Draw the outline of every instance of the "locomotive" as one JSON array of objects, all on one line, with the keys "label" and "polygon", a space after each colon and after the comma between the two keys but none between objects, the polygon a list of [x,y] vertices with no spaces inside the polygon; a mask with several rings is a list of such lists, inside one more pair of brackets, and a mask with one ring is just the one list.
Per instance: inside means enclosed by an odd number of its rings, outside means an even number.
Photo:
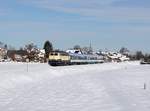
[{"label": "locomotive", "polygon": [[86,64],[90,64],[103,63],[104,62],[102,58],[99,56],[95,54],[83,54],[81,51],[77,50],[67,50],[66,52],[62,51],[53,51],[49,53],[49,59],[48,61],[49,65],[54,66],[58,66],[71,65],[75,65]]},{"label": "locomotive", "polygon": [[49,57],[48,61],[49,65],[54,66],[65,65],[69,65],[70,61],[70,57],[68,53],[61,51],[53,51],[49,53]]}]

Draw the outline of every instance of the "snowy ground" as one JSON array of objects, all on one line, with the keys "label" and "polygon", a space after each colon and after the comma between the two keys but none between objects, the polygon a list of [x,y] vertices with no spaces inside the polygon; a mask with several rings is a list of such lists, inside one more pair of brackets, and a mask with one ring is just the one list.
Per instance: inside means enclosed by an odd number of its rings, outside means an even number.
[{"label": "snowy ground", "polygon": [[[52,67],[47,64],[28,64],[28,70],[26,63],[0,63],[0,110],[3,111],[150,111],[150,65],[139,65],[139,62],[127,62],[125,63],[110,63],[90,65],[71,66],[59,67]],[[146,84],[146,89],[144,89],[144,84]]]}]

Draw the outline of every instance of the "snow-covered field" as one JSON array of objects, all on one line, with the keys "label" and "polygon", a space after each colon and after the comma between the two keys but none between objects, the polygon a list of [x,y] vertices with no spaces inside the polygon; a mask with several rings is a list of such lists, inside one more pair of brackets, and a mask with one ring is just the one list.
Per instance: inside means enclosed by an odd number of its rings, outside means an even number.
[{"label": "snow-covered field", "polygon": [[[71,66],[57,67],[52,67],[47,64],[41,64],[39,63],[35,64],[17,63],[0,63],[0,111],[150,111],[150,65],[140,65],[139,62],[126,62],[124,63],[109,63],[90,65]],[[145,83],[145,89],[143,88]]]}]

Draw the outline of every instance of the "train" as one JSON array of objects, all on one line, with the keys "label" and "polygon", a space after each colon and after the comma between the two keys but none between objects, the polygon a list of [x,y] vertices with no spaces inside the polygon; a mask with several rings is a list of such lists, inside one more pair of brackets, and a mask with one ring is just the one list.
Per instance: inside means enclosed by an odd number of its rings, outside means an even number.
[{"label": "train", "polygon": [[86,64],[90,64],[103,63],[104,61],[101,57],[95,54],[83,54],[81,51],[77,50],[67,50],[66,52],[64,51],[53,51],[49,53],[49,57],[48,61],[49,65],[54,66],[58,66],[73,65],[77,65]]}]

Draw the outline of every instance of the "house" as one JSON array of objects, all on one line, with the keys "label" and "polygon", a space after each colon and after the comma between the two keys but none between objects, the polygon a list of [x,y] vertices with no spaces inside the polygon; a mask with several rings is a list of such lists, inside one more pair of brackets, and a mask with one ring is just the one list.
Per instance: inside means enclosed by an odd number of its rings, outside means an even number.
[{"label": "house", "polygon": [[107,55],[107,56],[112,62],[116,62],[129,61],[130,60],[127,56],[120,53],[113,52],[109,52]]},{"label": "house", "polygon": [[8,50],[7,53],[8,58],[9,58],[13,61],[21,62],[25,62],[27,58],[28,53],[26,52],[28,51],[22,50]]},{"label": "house", "polygon": [[3,48],[0,48],[0,60],[1,62],[5,60],[7,57],[7,50]]},{"label": "house", "polygon": [[39,62],[43,63],[45,60],[45,51],[46,50],[42,49],[40,50],[39,51],[39,52],[37,56],[38,56],[38,58]]}]

